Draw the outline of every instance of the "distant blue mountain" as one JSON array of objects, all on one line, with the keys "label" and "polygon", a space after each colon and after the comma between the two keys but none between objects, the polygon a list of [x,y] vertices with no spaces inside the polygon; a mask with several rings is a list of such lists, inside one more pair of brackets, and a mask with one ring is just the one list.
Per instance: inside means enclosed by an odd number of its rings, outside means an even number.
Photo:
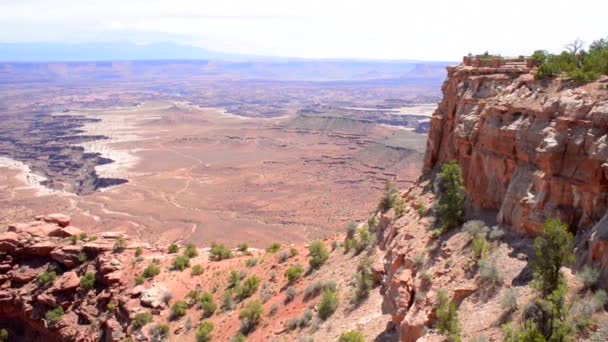
[{"label": "distant blue mountain", "polygon": [[104,42],[102,43],[81,43],[77,44],[57,43],[0,43],[0,61],[7,62],[43,62],[66,61],[95,61],[138,60],[206,60],[210,59],[219,60],[243,60],[246,56],[228,54],[211,51],[193,46],[170,43],[158,43],[142,45],[125,42]]}]

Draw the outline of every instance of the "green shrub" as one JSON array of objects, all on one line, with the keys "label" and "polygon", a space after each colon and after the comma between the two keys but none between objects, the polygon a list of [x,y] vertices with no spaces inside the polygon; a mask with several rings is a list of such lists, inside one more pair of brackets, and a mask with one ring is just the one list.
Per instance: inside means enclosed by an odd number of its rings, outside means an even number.
[{"label": "green shrub", "polygon": [[149,264],[144,270],[142,274],[144,278],[152,278],[159,274],[161,270],[160,269],[157,265],[152,263],[153,264]]},{"label": "green shrub", "polygon": [[231,270],[229,274],[228,285],[229,288],[235,288],[239,286],[240,285],[240,281],[245,278],[245,273],[236,271],[237,270]]},{"label": "green shrub", "polygon": [[212,332],[214,327],[212,323],[208,321],[203,321],[199,327],[196,333],[196,341],[199,342],[207,342],[212,341]]},{"label": "green shrub", "polygon": [[175,244],[171,244],[168,248],[168,253],[173,254],[178,252],[179,250],[179,246]]},{"label": "green shrub", "polygon": [[89,290],[93,288],[95,284],[95,273],[91,272],[87,272],[84,276],[80,278],[80,287],[85,290]]},{"label": "green shrub", "polygon": [[120,237],[121,238],[118,238],[114,244],[113,248],[113,252],[115,253],[119,253],[123,252],[126,248],[127,244],[124,238]]},{"label": "green shrub", "polygon": [[53,309],[46,312],[45,317],[45,318],[48,322],[48,323],[52,325],[59,321],[63,317],[64,313],[63,307],[59,306],[58,306]]},{"label": "green shrub", "polygon": [[342,333],[339,338],[338,342],[365,342],[365,339],[363,334],[357,331],[347,331],[349,332]]},{"label": "green shrub", "polygon": [[304,272],[304,268],[300,265],[297,265],[290,267],[285,271],[284,275],[287,279],[289,283],[293,283],[293,282],[301,277]]},{"label": "green shrub", "polygon": [[241,321],[241,326],[240,331],[246,335],[255,330],[257,326],[261,321],[261,319],[263,312],[262,304],[259,301],[255,300],[247,304],[241,312],[240,311],[239,317]]},{"label": "green shrub", "polygon": [[182,271],[186,268],[190,266],[190,263],[189,258],[183,255],[178,255],[173,259],[172,264],[172,269]]},{"label": "green shrub", "polygon": [[275,253],[281,249],[281,244],[277,243],[273,243],[268,247],[267,247],[266,251],[269,253]]},{"label": "green shrub", "polygon": [[399,190],[395,184],[389,181],[387,181],[384,188],[384,192],[380,202],[378,206],[378,210],[383,213],[384,213],[391,209],[391,208],[395,209],[396,216],[401,216],[403,213],[403,202],[400,195]]},{"label": "green shrub", "polygon": [[138,257],[142,255],[143,253],[143,249],[141,247],[137,247],[135,251],[135,257]]},{"label": "green shrub", "polygon": [[0,329],[0,342],[8,342],[9,340],[9,335],[7,330],[5,329]]},{"label": "green shrub", "polygon": [[304,292],[304,300],[308,300],[315,297],[319,295],[324,291],[327,290],[336,291],[337,287],[336,283],[332,281],[322,282],[324,281],[318,281],[309,285],[308,285]]},{"label": "green shrub", "polygon": [[81,252],[77,255],[77,259],[80,264],[82,264],[88,260],[88,258],[86,254]]},{"label": "green shrub", "polygon": [[323,295],[317,307],[317,311],[319,316],[322,320],[326,320],[328,318],[337,310],[339,303],[337,291],[328,290],[323,291]]},{"label": "green shrub", "polygon": [[578,84],[583,84],[591,82],[599,78],[599,74],[593,71],[585,71],[580,69],[576,69],[567,73],[568,77],[572,80]]},{"label": "green shrub", "polygon": [[457,310],[455,304],[450,301],[449,300],[445,291],[441,290],[437,292],[438,298],[438,306],[436,311],[437,319],[437,327],[440,333],[446,335],[450,341],[457,342],[461,341],[460,334],[460,325]]},{"label": "green shrub", "polygon": [[312,311],[308,310],[306,310],[300,318],[296,318],[292,319],[287,322],[287,329],[291,331],[296,329],[299,328],[301,329],[306,327],[310,325],[311,321],[312,321],[313,315]]},{"label": "green shrub", "polygon": [[227,259],[230,259],[232,256],[232,252],[226,247],[222,244],[220,244],[212,243],[210,253],[210,258],[213,260],[219,261]]},{"label": "green shrub", "polygon": [[294,247],[293,246],[290,250],[290,256],[293,257],[297,256],[299,254],[298,250]]},{"label": "green shrub", "polygon": [[344,253],[346,254],[350,252],[350,250],[354,248],[357,244],[356,240],[352,239],[346,239],[344,243]]},{"label": "green shrub", "polygon": [[278,257],[278,261],[279,263],[283,263],[287,261],[289,258],[289,254],[287,252],[283,251],[284,252],[279,253]]},{"label": "green shrub", "polygon": [[426,262],[426,251],[424,251],[420,253],[415,255],[414,256],[412,259],[413,265],[415,270],[419,270],[423,267]]},{"label": "green shrub", "polygon": [[242,243],[237,246],[238,251],[242,252],[243,253],[247,253],[249,247],[247,243]]},{"label": "green shrub", "polygon": [[357,225],[356,223],[351,221],[351,222],[348,223],[346,227],[346,239],[354,239],[357,229]]},{"label": "green shrub", "polygon": [[39,287],[45,287],[51,284],[57,277],[56,271],[50,270],[38,275],[36,279],[36,282]]},{"label": "green shrub", "polygon": [[421,272],[420,274],[420,278],[427,284],[431,284],[432,280],[432,274],[428,272]]},{"label": "green shrub", "polygon": [[478,265],[479,277],[481,284],[490,286],[494,286],[499,285],[502,281],[502,277],[496,263],[496,258],[483,258],[478,261]]},{"label": "green shrub", "polygon": [[246,338],[243,334],[239,332],[239,333],[230,340],[230,342],[246,342]]},{"label": "green shrub", "polygon": [[241,300],[245,299],[249,297],[255,293],[258,290],[260,281],[258,277],[254,275],[245,280],[241,286],[236,289],[237,295],[237,297]]},{"label": "green shrub", "polygon": [[285,302],[288,303],[292,301],[295,297],[297,293],[296,292],[295,288],[291,286],[289,286],[286,290],[286,295]]},{"label": "green shrub", "polygon": [[355,300],[360,301],[368,297],[370,292],[373,287],[373,278],[371,272],[371,262],[368,257],[364,257],[360,259],[355,276]]},{"label": "green shrub", "polygon": [[195,245],[190,243],[191,244],[187,244],[186,249],[185,248],[183,255],[191,259],[198,256],[199,254],[197,249]]},{"label": "green shrub", "polygon": [[481,235],[485,237],[488,233],[490,231],[489,229],[483,221],[479,220],[471,220],[463,224],[463,231],[464,231],[472,238],[476,238],[476,237]]},{"label": "green shrub", "polygon": [[362,227],[358,229],[357,233],[358,241],[357,239],[356,249],[356,253],[360,253],[373,245],[372,241],[372,237],[369,231],[369,229],[367,225],[363,225]]},{"label": "green shrub", "polygon": [[581,271],[577,273],[577,277],[580,279],[583,284],[585,289],[589,289],[594,287],[599,279],[600,273],[596,268],[587,265],[583,267]]},{"label": "green shrub", "polygon": [[311,269],[317,269],[323,265],[327,261],[329,257],[329,253],[327,249],[324,244],[320,241],[315,241],[310,244],[309,249],[309,254],[310,258],[309,262]]},{"label": "green shrub", "polygon": [[557,76],[561,72],[560,68],[557,64],[551,63],[543,63],[539,68],[535,76],[535,78],[541,80],[551,78]]},{"label": "green shrub", "polygon": [[558,289],[560,283],[563,283],[563,276],[560,271],[561,267],[571,264],[574,260],[574,256],[572,252],[574,245],[572,234],[568,230],[568,226],[557,220],[548,220],[543,224],[542,235],[536,238],[534,242],[534,247],[537,259],[532,265],[534,272],[534,286],[544,296],[550,295],[554,291]]},{"label": "green shrub", "polygon": [[518,309],[517,308],[517,303],[518,293],[517,289],[513,288],[508,288],[501,300],[501,307],[505,312],[509,313],[513,312]]},{"label": "green shrub", "polygon": [[115,312],[117,308],[117,306],[116,302],[112,301],[111,301],[106,305],[106,309],[111,312]]},{"label": "green shrub", "polygon": [[478,260],[485,256],[488,252],[490,247],[486,240],[485,236],[481,235],[477,235],[473,240],[472,244],[473,254],[475,259]]},{"label": "green shrub", "polygon": [[221,307],[223,311],[229,311],[234,310],[235,306],[235,303],[233,297],[233,292],[230,290],[223,292],[221,299],[222,302]]},{"label": "green shrub", "polygon": [[177,319],[184,316],[186,314],[188,306],[186,302],[184,301],[176,301],[173,305],[171,309],[171,319]]},{"label": "green shrub", "polygon": [[258,262],[258,259],[256,258],[251,258],[247,260],[246,259],[245,266],[247,267],[251,267],[249,268],[256,266]]},{"label": "green shrub", "polygon": [[442,232],[457,227],[461,222],[462,217],[464,214],[464,205],[465,197],[463,184],[459,164],[455,161],[451,161],[442,165],[441,170],[438,174],[436,181],[436,187],[435,191],[437,196],[436,209],[437,214],[442,224]]},{"label": "green shrub", "polygon": [[191,270],[191,275],[194,276],[198,276],[202,274],[203,274],[204,271],[202,265],[194,265]]},{"label": "green shrub", "polygon": [[279,308],[278,304],[275,303],[271,305],[268,314],[268,316],[274,316],[278,310]]},{"label": "green shrub", "polygon": [[170,329],[170,326],[167,324],[156,324],[150,331],[151,334],[153,338],[151,339],[154,341],[162,341],[168,337]]},{"label": "green shrub", "polygon": [[217,308],[217,305],[216,305],[214,300],[212,294],[208,292],[205,292],[200,295],[199,302],[199,307],[203,312],[203,317],[208,317],[212,316],[215,312]]},{"label": "green shrub", "polygon": [[135,283],[136,285],[140,285],[144,283],[145,281],[145,277],[142,275],[138,275],[135,279]]}]

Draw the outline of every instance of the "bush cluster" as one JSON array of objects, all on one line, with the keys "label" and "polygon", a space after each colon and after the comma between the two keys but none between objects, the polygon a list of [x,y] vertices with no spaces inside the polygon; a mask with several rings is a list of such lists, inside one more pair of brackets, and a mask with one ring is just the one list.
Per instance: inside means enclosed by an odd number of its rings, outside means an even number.
[{"label": "bush cluster", "polygon": [[232,254],[231,250],[226,247],[222,244],[220,244],[212,243],[210,253],[210,258],[213,260],[219,261],[232,258]]},{"label": "bush cluster", "polygon": [[437,176],[435,184],[435,192],[437,196],[437,201],[435,205],[435,210],[442,225],[441,231],[443,232],[456,227],[460,224],[464,213],[464,206],[465,196],[463,182],[459,165],[456,161],[451,161],[442,165],[441,170]]},{"label": "bush cluster", "polygon": [[325,246],[322,241],[315,241],[310,244],[309,249],[309,255],[310,257],[309,262],[311,269],[318,269],[328,260],[329,256],[329,252]]}]

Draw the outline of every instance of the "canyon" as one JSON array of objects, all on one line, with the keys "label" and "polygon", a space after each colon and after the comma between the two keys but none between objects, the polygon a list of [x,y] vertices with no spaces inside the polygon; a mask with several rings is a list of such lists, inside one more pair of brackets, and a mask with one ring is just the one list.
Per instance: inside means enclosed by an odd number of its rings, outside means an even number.
[{"label": "canyon", "polygon": [[[240,153],[238,162],[260,175],[271,169],[273,178],[282,173],[281,183],[297,182],[277,205],[298,207],[300,219],[319,230],[336,229],[308,235],[299,242],[296,237],[254,240],[255,248],[232,248],[233,258],[218,260],[209,248],[197,248],[189,263],[201,266],[203,275],[173,267],[176,257],[167,244],[174,242],[181,254],[189,241],[201,246],[210,240],[179,239],[182,229],[164,239],[146,239],[146,233],[120,226],[114,231],[88,229],[96,223],[79,218],[79,214],[34,216],[29,210],[13,215],[0,239],[0,327],[10,329],[12,336],[42,340],[153,340],[160,337],[154,328],[168,323],[168,331],[160,338],[175,341],[196,339],[197,322],[210,321],[213,325],[213,340],[230,340],[238,334],[241,311],[252,301],[259,301],[263,312],[260,324],[247,337],[250,341],[298,340],[335,341],[346,331],[359,331],[367,341],[450,341],[437,327],[441,292],[459,313],[460,339],[467,341],[502,341],[506,336],[502,324],[523,320],[529,303],[535,296],[532,263],[536,262],[533,241],[546,220],[554,217],[568,224],[575,237],[577,262],[562,271],[568,290],[566,299],[573,315],[577,315],[577,305],[591,299],[579,274],[584,265],[599,269],[594,291],[608,288],[605,152],[608,76],[581,86],[561,77],[537,81],[535,66],[472,66],[465,63],[448,69],[448,77],[442,86],[443,97],[433,115],[410,124],[406,130],[374,124],[368,117],[353,117],[310,111],[288,118],[245,119],[185,102],[164,103],[145,125],[156,139],[141,141],[127,148],[152,154],[147,159],[174,158],[154,165],[143,157],[142,175],[127,175],[128,183],[99,192],[98,197],[164,174],[152,168],[175,163],[180,166],[166,171],[164,182],[200,172],[198,163],[183,163],[174,154],[158,153],[170,150],[189,155],[195,148],[209,160],[211,150],[222,154]],[[440,226],[434,206],[438,195],[435,183],[441,165],[454,160],[460,168],[466,197],[465,225],[437,235]],[[209,317],[191,304],[182,317],[172,317],[171,306],[194,290],[208,292],[218,304],[231,289],[231,271],[243,273],[243,279],[258,276],[262,288],[230,309],[220,309]],[[593,322],[585,333],[577,332],[574,340],[593,341],[607,338],[605,303],[587,315]],[[312,239],[328,250],[327,260],[319,269],[311,268],[294,281],[282,278],[289,268],[307,264],[313,258]],[[308,288],[319,287],[333,281],[339,306],[329,318],[320,319],[321,297]],[[347,199],[333,207],[334,195],[316,195],[326,199],[310,213],[295,194],[312,189],[318,193],[336,191]],[[475,256],[473,226],[486,227],[488,253]],[[357,277],[368,267],[374,282],[364,300],[356,300],[360,284]],[[390,190],[381,188],[386,180],[395,180],[401,189],[394,197],[396,205],[383,209],[380,204]],[[52,264],[59,277],[46,288],[37,283],[37,275],[48,270]],[[258,151],[272,151],[261,165],[248,160],[252,143]],[[352,236],[362,241],[366,231],[374,238],[359,251],[347,247]],[[231,173],[241,165],[226,165],[215,171],[236,184],[240,177]],[[95,287],[85,291],[77,281],[88,273],[95,273]],[[65,314],[52,325],[43,313],[60,306]],[[137,277],[150,265],[159,265],[159,274],[138,282]],[[205,189],[207,197],[218,203],[225,188]],[[247,186],[265,186],[273,183],[260,177],[244,179]],[[188,203],[182,194],[168,191],[162,194],[177,204]],[[143,330],[134,323],[140,313],[152,313]],[[366,116],[373,112],[370,106],[345,106]],[[162,209],[140,194],[146,201],[149,216]],[[286,213],[280,212],[276,227],[289,224]],[[348,214],[336,210],[347,202],[354,204]],[[188,127],[201,122],[210,125],[197,132]],[[325,227],[314,220],[338,216]],[[194,187],[202,178],[190,177],[183,181]],[[127,203],[136,199],[137,190],[130,187]],[[312,184],[313,177],[327,177],[330,181]],[[261,231],[257,227],[244,231],[248,237]],[[506,310],[503,303],[510,295],[514,303]],[[280,146],[288,155],[277,154],[272,146]],[[280,241],[284,244],[264,250],[273,241]],[[429,131],[421,142],[416,131]],[[317,170],[312,178],[301,170]],[[171,184],[168,190],[185,189]],[[295,160],[289,151],[299,150]],[[231,226],[223,224],[224,235]],[[170,133],[158,133],[169,126]],[[162,215],[184,215],[179,212]]]}]

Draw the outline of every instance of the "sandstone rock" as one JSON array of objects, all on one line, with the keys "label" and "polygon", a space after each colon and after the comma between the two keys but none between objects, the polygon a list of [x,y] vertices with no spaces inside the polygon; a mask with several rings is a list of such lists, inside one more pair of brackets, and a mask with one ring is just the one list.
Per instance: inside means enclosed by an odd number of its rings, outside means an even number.
[{"label": "sandstone rock", "polygon": [[116,342],[121,341],[124,337],[124,332],[120,324],[117,320],[114,319],[110,319],[106,321],[105,326],[105,335],[106,337],[105,342]]},{"label": "sandstone rock", "polygon": [[49,236],[64,238],[66,238],[74,236],[78,236],[83,233],[83,231],[75,227],[71,226],[67,226],[65,227],[59,227],[53,231],[49,233]]},{"label": "sandstone rock", "polygon": [[66,272],[56,280],[54,285],[50,291],[55,292],[74,291],[79,287],[80,283],[80,279],[75,272]]},{"label": "sandstone rock", "polygon": [[38,295],[37,294],[36,300],[40,303],[44,304],[48,306],[53,307],[57,306],[56,298],[52,295],[46,292],[45,292]]},{"label": "sandstone rock", "polygon": [[102,278],[103,283],[107,285],[114,285],[119,284],[123,282],[125,277],[124,272],[119,270],[120,271],[116,271],[109,273],[103,275]]},{"label": "sandstone rock", "polygon": [[53,223],[58,225],[61,227],[67,227],[70,223],[70,217],[66,215],[58,213],[53,213],[55,214],[51,214],[42,216],[38,216],[37,215],[36,220],[43,221],[49,223]]},{"label": "sandstone rock", "polygon": [[156,284],[143,292],[140,298],[141,303],[146,306],[153,308],[164,308],[165,304],[164,300],[166,295],[171,293],[165,286],[160,284]]},{"label": "sandstone rock", "polygon": [[31,281],[36,278],[40,271],[35,269],[24,267],[26,268],[21,268],[13,271],[12,274],[12,280],[19,283],[26,283]]},{"label": "sandstone rock", "polygon": [[51,241],[44,241],[23,247],[23,253],[25,254],[43,257],[47,257],[50,256],[51,252],[58,247],[58,244]]},{"label": "sandstone rock", "polygon": [[69,268],[72,268],[78,265],[78,256],[82,251],[84,247],[77,245],[67,245],[69,246],[64,246],[60,248],[54,249],[50,254],[51,258]]},{"label": "sandstone rock", "polygon": [[19,239],[19,235],[14,232],[11,231],[0,234],[0,252],[5,252],[12,253],[21,245]]}]

